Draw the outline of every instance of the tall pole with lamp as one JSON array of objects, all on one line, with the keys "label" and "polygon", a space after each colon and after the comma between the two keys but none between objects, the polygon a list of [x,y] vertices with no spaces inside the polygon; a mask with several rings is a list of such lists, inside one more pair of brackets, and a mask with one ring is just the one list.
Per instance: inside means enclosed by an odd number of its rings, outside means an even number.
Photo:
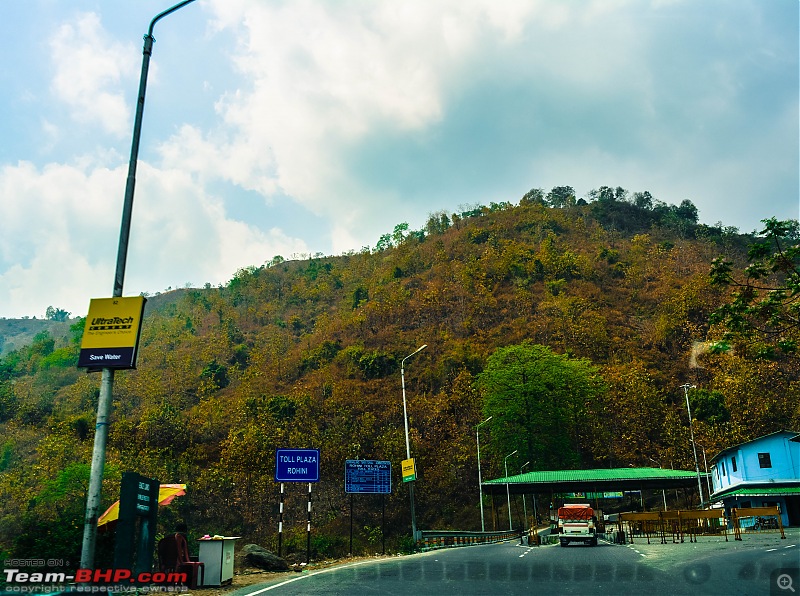
[{"label": "tall pole with lamp", "polygon": [[706,476],[706,482],[708,498],[709,505],[711,505],[711,500],[712,490],[710,477],[707,464],[706,453],[704,446],[701,446],[702,451],[703,455],[705,472]]},{"label": "tall pole with lamp", "polygon": [[684,389],[684,390],[690,426],[690,436],[692,444],[697,477],[700,502],[701,509],[703,507],[704,501],[699,465],[695,441],[693,433],[693,426],[688,395],[688,389],[697,387],[688,383],[687,383],[680,386]]},{"label": "tall pole with lamp", "polygon": [[513,530],[512,521],[510,501],[510,492],[508,480],[508,473],[507,462],[508,458],[516,454],[518,450],[514,450],[513,452],[504,457],[504,462],[505,476],[506,480],[507,496],[507,500],[509,523],[509,531]]},{"label": "tall pole with lamp", "polygon": [[[80,564],[83,569],[93,568],[97,531],[97,522],[101,497],[103,474],[105,462],[109,420],[112,404],[114,369],[103,367],[102,372],[96,422],[96,426],[86,508],[85,521]],[[184,0],[154,17],[144,38],[143,57],[135,116],[130,158],[123,208],[113,291],[113,297],[121,297],[123,288],[131,221],[139,145],[149,64],[154,41],[153,32],[156,22],[195,0]]]},{"label": "tall pole with lamp", "polygon": [[[662,495],[663,501],[664,511],[667,511],[667,505],[665,493],[665,489],[662,489]],[[664,469],[660,461],[657,461],[652,458],[646,455],[647,459],[648,459],[654,463],[658,463],[660,469]]]},{"label": "tall pole with lamp", "polygon": [[479,490],[479,504],[481,520],[481,531],[485,533],[485,527],[483,506],[482,493],[482,484],[480,460],[479,428],[491,420],[494,416],[489,416],[488,418],[476,426],[477,459],[478,478]]},{"label": "tall pole with lamp", "polygon": [[[418,349],[401,360],[401,380],[403,403],[405,434],[406,452],[407,460],[411,460],[409,435],[409,431],[406,396],[404,378],[404,365],[405,361],[418,353],[427,347],[427,344],[423,344]],[[414,481],[410,481],[409,486],[412,527],[412,538],[415,542],[417,538],[417,530],[415,513],[414,492]]]},{"label": "tall pole with lamp", "polygon": [[[523,500],[524,522],[524,529],[526,530],[529,528],[527,514],[525,494],[523,490]],[[530,460],[521,466],[520,470],[520,474],[522,474],[525,467],[530,464]]]}]

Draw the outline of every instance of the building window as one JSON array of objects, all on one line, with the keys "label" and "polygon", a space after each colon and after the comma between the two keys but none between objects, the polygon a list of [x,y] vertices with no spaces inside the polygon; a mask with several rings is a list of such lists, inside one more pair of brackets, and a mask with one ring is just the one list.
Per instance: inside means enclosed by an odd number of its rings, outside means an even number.
[{"label": "building window", "polygon": [[732,472],[737,472],[737,470],[736,457],[734,456],[732,457],[731,458]]},{"label": "building window", "polygon": [[726,476],[726,471],[725,462],[721,460],[722,476]]},{"label": "building window", "polygon": [[770,453],[758,453],[759,468],[772,468],[771,462]]}]

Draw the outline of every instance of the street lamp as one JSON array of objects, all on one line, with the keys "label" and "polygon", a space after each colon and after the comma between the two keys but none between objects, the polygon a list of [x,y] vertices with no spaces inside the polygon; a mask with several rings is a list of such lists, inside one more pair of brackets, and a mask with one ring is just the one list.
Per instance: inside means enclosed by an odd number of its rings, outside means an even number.
[{"label": "street lamp", "polygon": [[514,450],[513,452],[504,457],[504,461],[505,475],[507,482],[506,481],[507,493],[507,499],[509,522],[509,531],[513,530],[512,523],[511,511],[510,500],[510,492],[508,480],[508,476],[507,459],[513,455],[517,453],[518,450]]},{"label": "street lamp", "polygon": [[[404,378],[404,362],[427,347],[427,344],[424,344],[411,354],[401,360],[401,380],[403,404],[406,450],[407,459],[411,460],[409,436],[409,430],[407,412],[407,407]],[[415,514],[414,495],[414,480],[409,485],[412,525],[412,539],[416,542],[417,535],[417,531]]]},{"label": "street lamp", "polygon": [[707,491],[709,504],[711,503],[712,488],[708,468],[706,456],[706,452],[704,446],[701,446],[702,451],[703,455],[706,478]]},{"label": "street lamp", "polygon": [[[96,427],[88,491],[81,556],[81,569],[93,568],[97,530],[97,522],[101,497],[103,474],[106,456],[106,448],[113,389],[114,369],[103,367],[102,372],[96,422]],[[128,173],[123,208],[113,291],[113,297],[121,297],[123,288],[135,184],[135,179],[149,63],[154,41],[153,30],[157,21],[195,0],[184,0],[154,17],[144,38],[143,56]]]},{"label": "street lamp", "polygon": [[479,498],[479,503],[481,518],[481,531],[485,532],[484,515],[482,497],[482,485],[480,461],[480,454],[479,431],[480,426],[490,421],[494,416],[489,416],[488,418],[476,426],[477,459],[478,469]]},{"label": "street lamp", "polygon": [[[663,499],[664,511],[667,511],[667,505],[665,493],[665,489],[662,489],[662,495]],[[664,468],[663,467],[660,461],[657,461],[652,458],[646,455],[647,459],[648,459],[654,463],[658,463],[660,469]]]},{"label": "street lamp", "polygon": [[[529,528],[527,516],[526,503],[525,494],[523,489],[523,499],[524,521],[524,529]],[[522,475],[524,467],[530,464],[530,460],[521,466],[520,471]]]},{"label": "street lamp", "polygon": [[681,386],[684,390],[690,426],[690,436],[692,444],[697,477],[700,502],[701,509],[703,506],[704,501],[698,460],[693,432],[693,427],[689,401],[688,396],[688,388],[696,388],[696,386],[686,383]]}]

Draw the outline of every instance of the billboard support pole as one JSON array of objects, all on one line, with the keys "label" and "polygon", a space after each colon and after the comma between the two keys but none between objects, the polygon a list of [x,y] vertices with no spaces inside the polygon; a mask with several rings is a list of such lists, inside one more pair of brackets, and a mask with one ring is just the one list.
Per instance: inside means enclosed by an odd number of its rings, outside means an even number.
[{"label": "billboard support pole", "polygon": [[385,497],[384,493],[381,493],[382,517],[382,527],[381,525],[382,533],[382,555],[385,555],[385,501]]},{"label": "billboard support pole", "polygon": [[312,499],[312,483],[308,482],[308,506],[307,529],[307,551],[306,564],[310,563],[311,537],[311,521]]},{"label": "billboard support pole", "polygon": [[282,543],[283,521],[284,497],[284,483],[280,483],[280,490],[279,513],[278,536],[278,557],[282,557]]},{"label": "billboard support pole", "polygon": [[[113,384],[113,370],[107,367],[102,369],[102,375],[88,493],[80,565],[82,569],[93,569],[97,532],[97,523],[102,487],[108,430],[108,419],[111,408]],[[162,12],[152,19],[148,32],[144,37],[143,55],[128,174],[125,193],[113,291],[113,297],[121,297],[122,293],[129,237],[141,130],[149,65],[154,40],[153,30],[157,21],[195,0],[183,0],[169,9]]]},{"label": "billboard support pole", "polygon": [[353,493],[350,493],[350,497],[349,501],[350,507],[350,526],[349,531],[350,529],[349,536],[349,553],[352,558],[353,554],[353,497]]}]

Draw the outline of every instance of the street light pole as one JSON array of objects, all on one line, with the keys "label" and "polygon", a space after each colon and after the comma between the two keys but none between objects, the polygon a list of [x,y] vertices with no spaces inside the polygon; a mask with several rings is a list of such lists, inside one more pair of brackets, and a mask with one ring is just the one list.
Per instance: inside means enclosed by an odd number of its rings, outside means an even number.
[{"label": "street light pole", "polygon": [[[664,511],[667,511],[667,505],[665,493],[665,489],[662,489],[662,493],[663,501]],[[646,456],[649,460],[655,463],[658,463],[660,469],[664,469],[660,461],[657,461],[652,458],[648,456]]]},{"label": "street light pole", "polygon": [[507,500],[509,523],[509,530],[512,531],[513,530],[512,521],[510,501],[510,492],[508,480],[508,476],[507,459],[513,455],[517,453],[518,450],[514,450],[513,452],[504,457],[504,463],[505,475],[507,482],[506,481],[507,493]]},{"label": "street light pole", "polygon": [[[107,443],[109,420],[112,404],[114,369],[103,368],[102,372],[89,484],[81,556],[81,568],[88,569],[93,568],[97,530],[97,522],[100,504]],[[113,297],[121,297],[123,288],[131,221],[136,171],[149,63],[154,41],[153,30],[157,21],[195,0],[185,0],[158,15],[151,21],[148,32],[144,37],[143,58],[135,116],[130,158],[124,201],[113,290]]]},{"label": "street light pole", "polygon": [[[526,530],[529,528],[527,514],[525,494],[523,490],[523,499],[524,521],[524,529]],[[524,467],[530,464],[530,460],[521,466],[520,471],[522,475]]]},{"label": "street light pole", "polygon": [[711,500],[712,490],[709,472],[707,462],[706,456],[706,452],[704,446],[701,446],[702,451],[703,455],[705,472],[706,476],[706,480],[707,490],[709,505],[711,504]]},{"label": "street light pole", "polygon": [[[411,459],[409,435],[409,431],[406,396],[404,378],[404,362],[427,347],[427,344],[424,344],[411,354],[401,360],[401,380],[403,404],[406,450],[406,459]],[[414,492],[414,481],[410,481],[409,486],[411,513],[412,527],[412,540],[416,541],[417,537],[417,530],[415,513]]]},{"label": "street light pole", "polygon": [[684,390],[690,426],[690,436],[692,444],[697,477],[700,502],[701,509],[703,506],[704,500],[699,465],[693,431],[693,426],[688,395],[688,388],[696,388],[696,386],[686,383],[681,386]]},{"label": "street light pole", "polygon": [[481,531],[485,533],[484,513],[482,499],[482,483],[480,461],[480,454],[479,431],[480,426],[490,421],[494,416],[489,416],[488,418],[476,426],[477,459],[478,469],[479,498],[479,504],[481,519]]}]

